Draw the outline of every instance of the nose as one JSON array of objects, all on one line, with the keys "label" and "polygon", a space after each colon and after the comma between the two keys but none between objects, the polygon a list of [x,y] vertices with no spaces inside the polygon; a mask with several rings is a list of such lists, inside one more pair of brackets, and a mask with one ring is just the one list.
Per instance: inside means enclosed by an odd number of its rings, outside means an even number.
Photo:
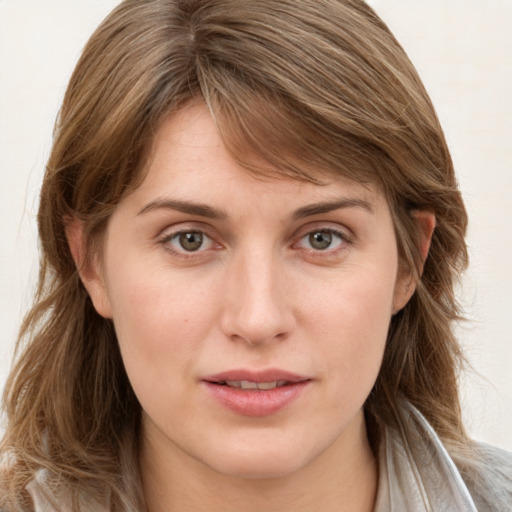
[{"label": "nose", "polygon": [[272,254],[262,254],[262,251],[253,251],[251,255],[239,257],[230,267],[227,274],[224,304],[221,323],[223,332],[230,338],[234,340],[242,340],[251,345],[259,345],[286,339],[293,331],[296,321],[291,303],[292,299],[283,266],[278,257]]}]

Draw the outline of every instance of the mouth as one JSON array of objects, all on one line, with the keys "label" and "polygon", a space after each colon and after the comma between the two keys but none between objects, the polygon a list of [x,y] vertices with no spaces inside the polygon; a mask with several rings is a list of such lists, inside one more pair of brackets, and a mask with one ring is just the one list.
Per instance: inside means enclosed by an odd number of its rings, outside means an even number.
[{"label": "mouth", "polygon": [[280,370],[255,371],[241,370],[232,370],[201,379],[210,394],[220,405],[239,415],[257,417],[273,415],[289,406],[298,399],[310,386],[312,379]]},{"label": "mouth", "polygon": [[208,381],[212,384],[234,388],[246,390],[271,390],[276,388],[285,386],[293,384],[292,382],[284,380],[264,382],[257,382],[245,380],[226,380],[222,381]]},{"label": "mouth", "polygon": [[284,370],[278,369],[257,370],[235,369],[208,376],[202,379],[206,382],[217,385],[246,390],[270,390],[300,383],[311,380],[310,378]]}]

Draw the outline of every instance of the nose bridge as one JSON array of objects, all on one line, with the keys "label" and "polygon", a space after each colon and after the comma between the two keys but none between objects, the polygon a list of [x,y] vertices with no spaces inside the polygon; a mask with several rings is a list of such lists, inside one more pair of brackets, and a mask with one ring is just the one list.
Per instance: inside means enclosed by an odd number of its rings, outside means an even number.
[{"label": "nose bridge", "polygon": [[265,343],[273,340],[282,339],[288,335],[293,325],[293,314],[284,289],[284,270],[281,259],[271,247],[257,246],[253,245],[238,254],[232,263],[227,293],[228,293],[224,314],[224,330],[230,337],[243,339],[251,345]]}]

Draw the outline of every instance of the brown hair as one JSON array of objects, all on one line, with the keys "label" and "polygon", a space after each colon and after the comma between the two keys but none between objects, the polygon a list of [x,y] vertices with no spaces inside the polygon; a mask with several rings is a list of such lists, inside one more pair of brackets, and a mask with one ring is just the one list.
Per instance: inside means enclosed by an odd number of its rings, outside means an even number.
[{"label": "brown hair", "polygon": [[[137,472],[139,407],[124,370],[112,324],[96,313],[78,275],[66,239],[66,222],[73,217],[81,220],[91,252],[116,205],[141,181],[152,137],[163,119],[193,97],[205,101],[232,156],[250,172],[275,172],[317,182],[324,171],[366,183],[376,184],[384,191],[392,211],[402,264],[412,269],[418,282],[415,294],[403,310],[392,318],[382,369],[366,405],[374,448],[378,445],[379,425],[397,423],[397,399],[402,394],[424,414],[456,458],[469,444],[462,425],[457,385],[461,354],[450,325],[459,314],[452,286],[466,264],[466,214],[443,133],[426,91],[404,51],[372,9],[360,0],[126,0],[104,21],[90,39],[73,74],[56,124],[53,148],[42,187],[38,219],[41,248],[40,276],[36,299],[21,328],[18,359],[9,378],[4,398],[9,423],[1,445],[2,456],[9,456],[10,466],[1,491],[8,511],[23,507],[23,489],[38,469],[45,468],[54,487],[68,489],[76,501],[80,493],[96,495],[102,490],[110,493],[112,510],[144,510]],[[437,224],[422,275],[414,210],[434,211]],[[265,161],[265,170],[253,164]]]}]

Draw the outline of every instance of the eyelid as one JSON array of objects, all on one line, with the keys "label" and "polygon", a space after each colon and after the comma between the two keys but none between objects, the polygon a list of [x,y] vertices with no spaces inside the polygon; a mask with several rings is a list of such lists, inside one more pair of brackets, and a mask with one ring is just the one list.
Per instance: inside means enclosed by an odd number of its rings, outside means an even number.
[{"label": "eyelid", "polygon": [[[213,247],[220,248],[221,246],[213,235],[208,227],[201,223],[189,222],[183,222],[172,226],[168,226],[157,235],[156,240],[157,243],[162,245],[168,251],[175,255],[186,258],[198,257],[206,252]],[[181,250],[171,246],[171,241],[176,237],[185,233],[201,233],[205,239],[209,239],[210,243],[208,248],[202,248],[195,251],[187,251],[184,249]]]},{"label": "eyelid", "polygon": [[326,232],[331,233],[336,236],[342,241],[334,248],[328,248],[324,250],[304,247],[300,248],[316,257],[327,257],[335,255],[354,243],[354,235],[350,229],[342,227],[338,224],[315,222],[302,227],[298,230],[293,238],[294,239],[292,247],[296,248],[302,240],[314,233],[321,232]]},{"label": "eyelid", "polygon": [[339,239],[344,242],[348,242],[348,238],[345,235],[345,234],[339,231],[335,230],[331,228],[332,229],[318,229],[310,231],[300,237],[299,237],[298,241],[300,241],[316,233],[327,233],[331,234]]},{"label": "eyelid", "polygon": [[300,239],[309,234],[322,231],[331,232],[339,235],[340,237],[349,242],[354,242],[355,236],[352,230],[345,226],[335,222],[329,222],[315,221],[304,225],[295,231],[295,233],[292,238],[296,240]]}]

